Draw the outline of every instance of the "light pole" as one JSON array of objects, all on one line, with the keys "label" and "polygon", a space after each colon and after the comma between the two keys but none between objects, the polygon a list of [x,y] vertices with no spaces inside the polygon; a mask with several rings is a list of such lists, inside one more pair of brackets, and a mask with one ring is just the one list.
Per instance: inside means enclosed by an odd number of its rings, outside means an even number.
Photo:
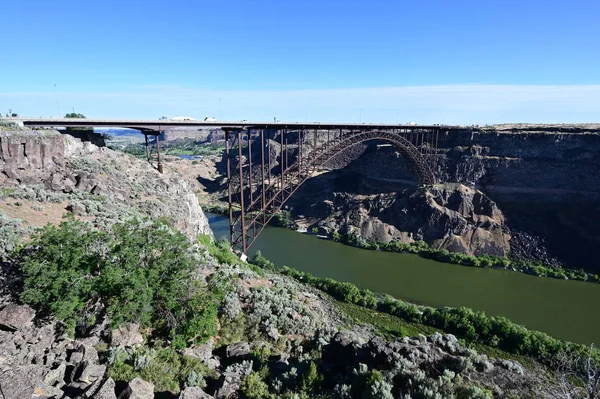
[{"label": "light pole", "polygon": [[59,103],[57,95],[57,84],[54,84],[55,93],[56,105],[57,103],[58,116],[60,119],[61,114],[60,110]]}]

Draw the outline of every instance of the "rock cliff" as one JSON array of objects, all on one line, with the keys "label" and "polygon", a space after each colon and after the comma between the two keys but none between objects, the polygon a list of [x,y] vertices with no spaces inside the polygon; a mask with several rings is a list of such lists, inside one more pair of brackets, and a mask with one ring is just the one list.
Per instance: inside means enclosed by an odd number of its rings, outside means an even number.
[{"label": "rock cliff", "polygon": [[[196,197],[185,180],[167,168],[164,174],[160,174],[145,161],[54,131],[26,131],[0,132],[0,186],[7,188],[5,197],[0,206],[9,216],[14,215],[28,222],[37,221],[38,225],[44,222],[43,214],[51,209],[36,211],[37,203],[60,203],[65,205],[61,208],[52,210],[61,214],[68,210],[81,217],[92,219],[99,224],[110,224],[119,219],[118,214],[130,213],[132,209],[142,215],[153,217],[167,217],[191,239],[200,234],[211,234],[207,219],[199,205]],[[8,198],[18,199],[18,206]]]},{"label": "rock cliff", "polygon": [[301,215],[308,227],[320,226],[330,231],[355,232],[366,239],[384,242],[395,240],[402,242],[425,241],[435,248],[444,248],[457,252],[479,255],[483,254],[508,255],[510,235],[506,231],[503,215],[494,202],[478,190],[459,184],[440,184],[426,188],[407,187],[403,184],[366,178],[360,175],[341,172],[312,178],[289,203],[295,215]]},{"label": "rock cliff", "polygon": [[[484,234],[499,241],[489,249],[503,248],[512,258],[540,260],[550,264],[559,263],[592,271],[600,271],[600,266],[591,255],[600,243],[597,227],[600,223],[600,125],[500,125],[483,128],[469,128],[441,133],[437,155],[431,158],[438,181],[459,183],[477,190],[503,214],[503,221]],[[348,174],[372,179],[370,185],[380,187],[367,192],[373,196],[379,191],[393,197],[386,206],[409,201],[414,192],[409,188],[417,185],[416,177],[408,161],[392,147],[383,147],[371,144],[356,147],[333,160],[330,165],[332,169],[343,168],[331,175],[330,183],[337,197],[337,206],[343,208],[341,202],[347,201],[347,209],[356,208],[357,202],[352,200],[355,188],[350,184],[345,184],[350,178]],[[441,218],[442,225],[424,224],[432,233],[422,232],[423,238],[433,243],[450,248],[464,248],[472,237],[469,233],[458,239],[439,240],[439,228],[445,228],[450,237],[455,236],[452,224],[448,224]],[[296,197],[294,212],[312,221],[315,217],[325,218],[324,204],[319,207],[301,205],[305,198],[311,205],[317,200],[306,190],[301,190]],[[337,219],[338,228],[346,223],[349,228],[372,224],[379,225],[378,216],[365,208],[362,219]],[[485,231],[485,225],[471,224],[467,231]],[[399,221],[388,219],[390,225],[402,230],[407,228],[406,224],[396,225]],[[332,193],[325,194],[322,201],[333,201]],[[415,231],[409,228],[406,232],[414,235]],[[388,185],[392,187],[394,194],[389,193]],[[500,225],[504,234],[497,234]],[[476,219],[468,219],[464,221],[470,223]],[[365,218],[374,217],[370,223]],[[311,190],[321,189],[315,185]],[[478,250],[484,252],[485,245]]]}]

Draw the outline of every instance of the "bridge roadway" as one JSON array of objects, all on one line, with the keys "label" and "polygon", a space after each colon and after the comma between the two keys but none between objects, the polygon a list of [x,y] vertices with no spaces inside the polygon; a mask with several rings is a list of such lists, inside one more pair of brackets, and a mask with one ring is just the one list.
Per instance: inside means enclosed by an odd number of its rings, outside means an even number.
[{"label": "bridge roadway", "polygon": [[364,123],[358,124],[309,122],[305,123],[297,122],[260,122],[242,121],[238,122],[220,121],[188,121],[154,120],[116,119],[43,118],[42,118],[13,118],[11,120],[30,127],[117,127],[128,128],[145,131],[160,131],[180,127],[211,127],[237,130],[250,128],[267,129],[379,129],[391,129],[395,128],[402,129],[444,129],[448,130],[462,128],[458,126],[444,125],[420,125],[398,124],[370,124]]}]

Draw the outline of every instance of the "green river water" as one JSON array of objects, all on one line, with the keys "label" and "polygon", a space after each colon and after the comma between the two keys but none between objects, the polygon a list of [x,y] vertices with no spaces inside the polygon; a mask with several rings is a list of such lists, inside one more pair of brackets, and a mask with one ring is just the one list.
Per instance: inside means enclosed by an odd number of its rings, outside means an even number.
[{"label": "green river water", "polygon": [[[597,307],[600,302],[600,284],[538,277],[505,270],[475,268],[449,264],[421,258],[417,255],[365,250],[281,228],[266,228],[247,254],[252,255],[259,249],[264,256],[280,266],[285,265],[322,277],[330,277],[340,281],[347,281],[376,292],[386,293],[410,302],[438,307],[445,306],[464,306],[483,311],[490,315],[504,316],[531,329],[540,330],[558,338],[585,344],[593,343],[600,344],[600,314]],[[210,224],[217,238],[228,235],[228,222],[225,216],[208,214]]]}]

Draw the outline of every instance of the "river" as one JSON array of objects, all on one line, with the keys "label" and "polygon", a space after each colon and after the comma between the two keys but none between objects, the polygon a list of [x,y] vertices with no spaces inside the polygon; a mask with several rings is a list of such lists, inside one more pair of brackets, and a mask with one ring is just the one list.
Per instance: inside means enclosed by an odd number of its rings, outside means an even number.
[{"label": "river", "polygon": [[[596,307],[600,302],[600,284],[536,277],[513,271],[467,267],[439,262],[422,258],[416,255],[365,250],[281,228],[266,228],[248,252],[251,256],[258,250],[277,265],[285,265],[322,277],[330,277],[340,281],[347,281],[376,292],[386,293],[410,302],[438,307],[445,306],[464,306],[483,311],[490,315],[504,316],[529,328],[545,332],[557,338],[585,344],[595,343],[600,345],[600,313]],[[228,235],[228,222],[226,216],[208,214],[210,224],[217,238]]]}]

